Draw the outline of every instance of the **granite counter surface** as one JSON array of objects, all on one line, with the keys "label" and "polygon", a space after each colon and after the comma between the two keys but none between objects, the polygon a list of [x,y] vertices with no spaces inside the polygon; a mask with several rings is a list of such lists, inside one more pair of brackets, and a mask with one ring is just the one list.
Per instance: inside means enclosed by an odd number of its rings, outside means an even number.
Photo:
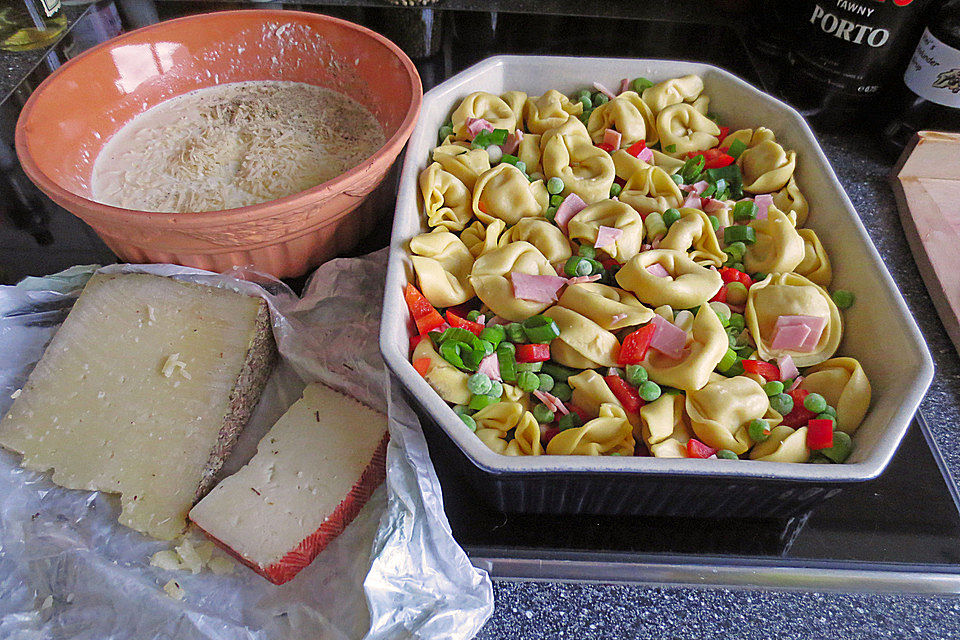
[{"label": "granite counter surface", "polygon": [[[496,612],[477,637],[486,640],[513,638],[527,640],[570,638],[742,639],[746,640],[857,639],[862,640],[888,638],[937,639],[960,638],[960,596],[932,596],[770,591],[735,589],[507,581],[495,581]],[[960,474],[960,361],[932,305],[902,231],[894,197],[887,181],[893,163],[883,156],[878,144],[868,135],[847,132],[819,136],[825,151],[920,327],[935,361],[935,378],[920,408],[954,478]]]}]

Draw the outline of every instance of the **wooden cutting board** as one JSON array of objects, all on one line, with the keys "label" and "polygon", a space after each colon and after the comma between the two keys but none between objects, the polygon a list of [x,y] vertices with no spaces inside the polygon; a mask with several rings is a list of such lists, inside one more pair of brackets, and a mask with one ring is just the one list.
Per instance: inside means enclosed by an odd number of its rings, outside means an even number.
[{"label": "wooden cutting board", "polygon": [[903,153],[891,175],[891,183],[897,200],[901,221],[908,241],[921,274],[939,315],[956,349],[960,352],[960,134],[926,131],[920,131]]}]

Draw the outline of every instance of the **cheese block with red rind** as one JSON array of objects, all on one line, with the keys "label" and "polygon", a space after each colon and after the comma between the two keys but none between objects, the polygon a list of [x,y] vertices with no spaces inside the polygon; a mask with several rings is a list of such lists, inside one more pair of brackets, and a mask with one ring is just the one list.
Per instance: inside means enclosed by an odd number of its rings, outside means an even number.
[{"label": "cheese block with red rind", "polygon": [[287,411],[261,441],[253,459],[235,474],[225,479],[190,512],[190,519],[219,545],[255,571],[277,584],[287,582],[306,566],[349,525],[385,477],[385,461],[388,439],[385,416],[323,385],[311,384],[304,390],[304,396]]}]

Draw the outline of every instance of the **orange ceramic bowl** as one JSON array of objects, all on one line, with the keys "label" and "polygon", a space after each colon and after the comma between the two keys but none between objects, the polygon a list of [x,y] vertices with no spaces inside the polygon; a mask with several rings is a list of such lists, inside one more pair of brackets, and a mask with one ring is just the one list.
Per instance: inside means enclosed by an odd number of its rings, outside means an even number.
[{"label": "orange ceramic bowl", "polygon": [[[101,44],[64,65],[39,86],[24,106],[16,128],[16,150],[26,174],[50,198],[88,223],[121,259],[132,262],[169,262],[217,271],[248,265],[280,277],[297,276],[319,263],[351,248],[388,212],[358,206],[383,179],[413,130],[423,97],[419,75],[409,58],[395,45],[373,31],[339,19],[311,13],[277,10],[249,10],[194,15],[142,28]],[[366,161],[334,179],[300,193],[260,204],[223,211],[196,213],[155,213],[112,207],[91,199],[92,165],[105,143],[129,120],[166,99],[212,85],[249,80],[280,80],[310,83],[340,91],[366,106],[382,125],[387,142]]]}]

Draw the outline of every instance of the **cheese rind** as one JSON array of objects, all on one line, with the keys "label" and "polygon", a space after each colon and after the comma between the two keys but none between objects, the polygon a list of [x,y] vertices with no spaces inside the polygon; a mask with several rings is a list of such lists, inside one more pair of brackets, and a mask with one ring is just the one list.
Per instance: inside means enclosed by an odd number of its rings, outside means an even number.
[{"label": "cheese rind", "polygon": [[273,583],[281,584],[291,579],[314,559],[354,518],[385,477],[385,459],[388,439],[385,416],[321,384],[311,384],[305,389],[303,397],[290,408],[259,443],[257,453],[249,463],[217,486],[190,511],[190,519],[223,547]]},{"label": "cheese rind", "polygon": [[[146,274],[94,274],[0,425],[0,445],[23,454],[21,466],[38,471],[53,470],[53,482],[68,488],[121,493],[121,523],[159,538],[172,539],[184,531],[188,509],[206,492],[257,401],[277,355],[265,301],[231,291]],[[179,364],[167,377],[163,367],[174,353]]]}]

